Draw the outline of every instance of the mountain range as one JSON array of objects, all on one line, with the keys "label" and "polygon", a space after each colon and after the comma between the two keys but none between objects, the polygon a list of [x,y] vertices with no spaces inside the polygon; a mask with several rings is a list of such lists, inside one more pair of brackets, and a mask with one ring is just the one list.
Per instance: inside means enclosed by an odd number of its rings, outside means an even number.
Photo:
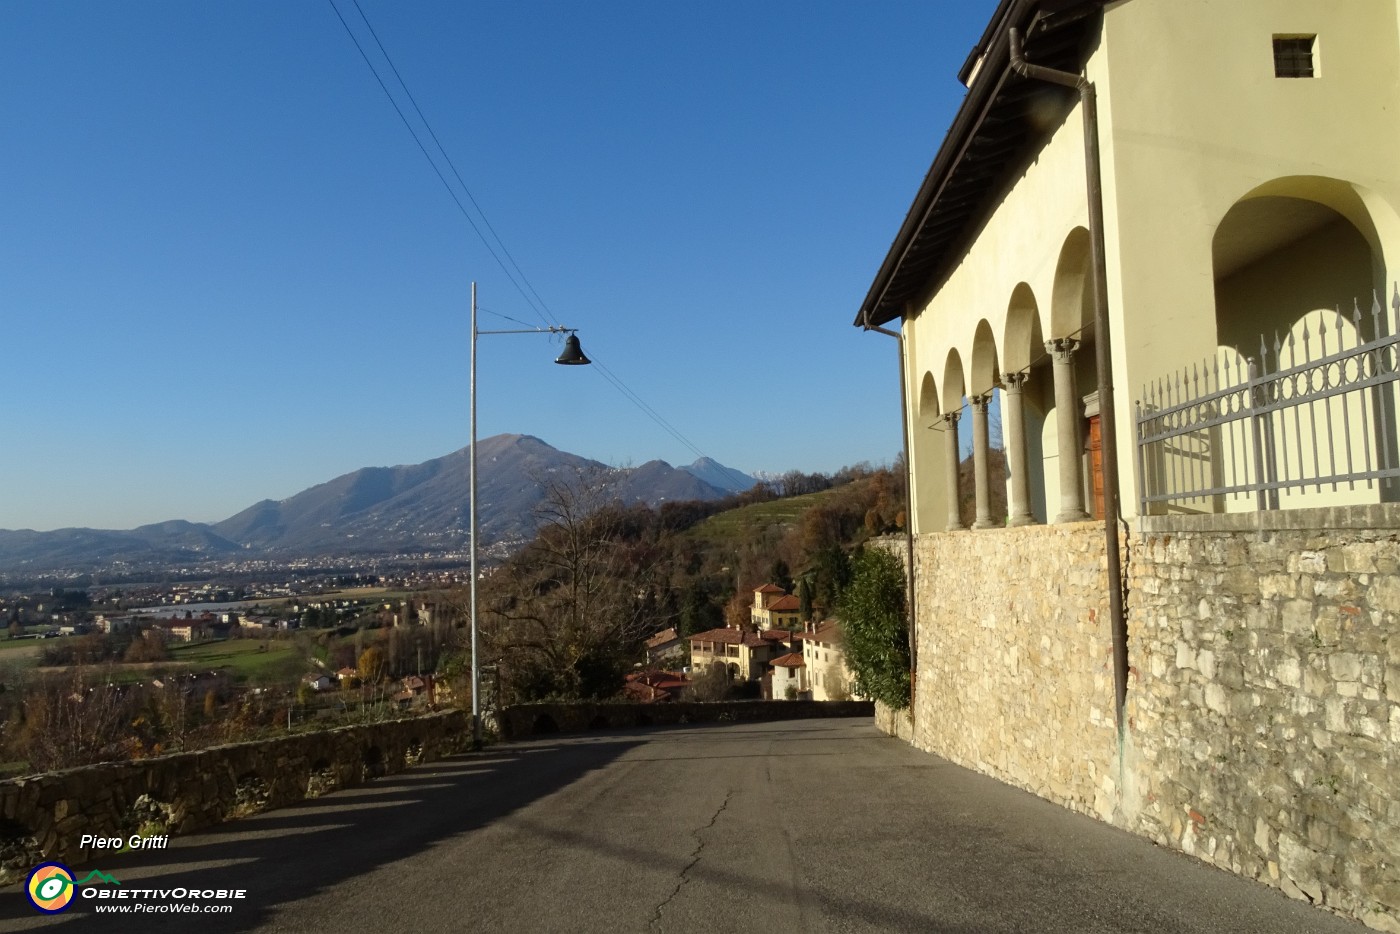
[{"label": "mountain range", "polygon": [[[174,565],[225,558],[317,557],[327,555],[383,555],[407,552],[460,550],[469,544],[469,447],[419,464],[358,469],[279,501],[263,500],[220,522],[208,524],[174,520],[128,530],[64,529],[46,532],[0,530],[0,571],[34,571],[105,566],[113,563]],[[667,501],[714,500],[751,487],[757,480],[706,457],[679,469],[657,459],[633,468],[615,468],[557,449],[532,436],[509,434],[479,440],[478,519],[483,546],[529,539],[535,528],[534,508],[543,500],[548,477],[580,471],[608,476],[610,494],[626,502],[656,506]]]}]

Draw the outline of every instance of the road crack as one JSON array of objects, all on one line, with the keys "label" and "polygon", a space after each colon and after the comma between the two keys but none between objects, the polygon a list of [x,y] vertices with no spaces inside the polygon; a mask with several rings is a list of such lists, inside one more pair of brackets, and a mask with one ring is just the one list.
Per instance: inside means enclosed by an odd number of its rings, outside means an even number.
[{"label": "road crack", "polygon": [[720,816],[727,809],[734,792],[729,790],[707,824],[692,832],[697,845],[690,855],[689,861],[680,872],[677,884],[671,893],[657,907],[649,925],[653,927],[660,923],[664,910],[679,894],[682,889],[690,880],[689,873],[701,859],[706,843],[701,835],[706,831],[714,828]]}]

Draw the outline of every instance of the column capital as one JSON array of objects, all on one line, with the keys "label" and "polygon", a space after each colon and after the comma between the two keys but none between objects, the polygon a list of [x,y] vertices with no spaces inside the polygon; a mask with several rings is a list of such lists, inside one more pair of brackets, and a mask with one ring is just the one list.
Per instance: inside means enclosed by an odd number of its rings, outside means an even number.
[{"label": "column capital", "polygon": [[1029,374],[1026,372],[1017,372],[1003,375],[1001,379],[1002,387],[1003,391],[1009,394],[1018,394],[1023,391],[1028,379]]},{"label": "column capital", "polygon": [[940,417],[948,426],[952,427],[956,425],[960,418],[961,410],[942,414]]},{"label": "column capital", "polygon": [[1056,338],[1045,342],[1045,350],[1055,358],[1057,362],[1068,362],[1081,343],[1075,338]]},{"label": "column capital", "polygon": [[980,395],[969,396],[969,403],[974,410],[980,410],[985,412],[991,401],[993,394],[991,391]]}]

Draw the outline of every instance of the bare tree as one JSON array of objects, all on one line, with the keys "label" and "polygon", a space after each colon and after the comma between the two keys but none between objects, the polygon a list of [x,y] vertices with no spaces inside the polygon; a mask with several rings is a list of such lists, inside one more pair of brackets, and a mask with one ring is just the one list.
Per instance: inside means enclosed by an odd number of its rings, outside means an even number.
[{"label": "bare tree", "polygon": [[108,683],[105,678],[89,678],[85,668],[77,667],[61,675],[41,679],[33,685],[23,701],[23,721],[19,728],[17,750],[27,759],[33,771],[48,771],[79,765],[130,758],[131,744],[127,727],[129,704],[125,689]]},{"label": "bare tree", "polygon": [[481,621],[488,648],[501,666],[501,683],[506,702],[556,695],[571,697],[610,696],[621,689],[623,674],[639,656],[645,639],[658,625],[660,591],[666,583],[666,561],[652,535],[653,527],[638,511],[622,504],[614,495],[606,471],[581,471],[553,474],[543,481],[545,496],[536,513],[541,525],[535,540],[487,580]]}]

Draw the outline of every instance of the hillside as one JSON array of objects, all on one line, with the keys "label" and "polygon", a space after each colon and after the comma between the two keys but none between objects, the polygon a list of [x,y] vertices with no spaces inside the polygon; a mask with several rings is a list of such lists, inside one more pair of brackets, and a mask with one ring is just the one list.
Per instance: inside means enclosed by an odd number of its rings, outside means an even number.
[{"label": "hillside", "polygon": [[[228,556],[248,557],[393,554],[408,551],[457,552],[469,545],[469,447],[419,464],[364,468],[342,475],[279,501],[263,500],[220,522],[207,525],[178,520],[127,531],[74,529],[45,532],[0,530],[0,571],[98,567],[118,563],[170,566]],[[633,469],[616,469],[558,449],[528,435],[504,434],[480,440],[478,492],[482,543],[520,542],[534,535],[536,507],[550,478],[580,472],[606,477],[615,495],[628,504],[658,505],[667,502],[720,500],[731,492],[710,484],[696,474],[720,474],[736,485],[746,476],[709,461],[678,469],[656,459]]]}]

